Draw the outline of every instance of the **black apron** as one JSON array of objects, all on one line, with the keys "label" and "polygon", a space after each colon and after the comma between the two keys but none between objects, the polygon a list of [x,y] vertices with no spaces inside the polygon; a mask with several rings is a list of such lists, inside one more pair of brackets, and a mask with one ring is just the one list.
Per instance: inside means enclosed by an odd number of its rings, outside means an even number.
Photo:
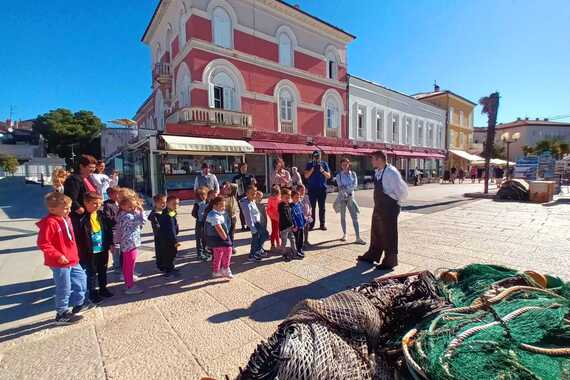
[{"label": "black apron", "polygon": [[387,169],[387,165],[378,180],[374,175],[374,209],[372,218],[371,235],[371,241],[369,250],[365,253],[364,257],[372,261],[380,261],[384,252],[387,255],[398,255],[398,240],[397,221],[400,211],[400,207],[396,201],[384,192],[383,185],[383,176]]}]

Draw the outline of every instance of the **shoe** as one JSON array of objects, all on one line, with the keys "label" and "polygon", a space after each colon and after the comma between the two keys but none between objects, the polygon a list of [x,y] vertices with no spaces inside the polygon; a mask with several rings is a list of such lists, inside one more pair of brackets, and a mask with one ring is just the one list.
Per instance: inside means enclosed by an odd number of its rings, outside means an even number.
[{"label": "shoe", "polygon": [[98,294],[97,294],[92,297],[89,298],[90,302],[97,305],[98,304],[100,304],[103,300],[103,298]]},{"label": "shoe", "polygon": [[347,237],[345,233],[341,238],[340,241],[345,242],[347,241]]},{"label": "shoe", "polygon": [[83,305],[78,306],[74,306],[72,309],[72,314],[76,314],[80,315],[92,310],[96,308],[98,306],[97,305],[90,302],[84,302]]},{"label": "shoe", "polygon": [[365,255],[362,255],[357,257],[357,261],[365,262],[370,263],[374,263],[374,260],[370,259]]},{"label": "shoe", "polygon": [[99,295],[104,298],[109,298],[113,296],[113,292],[112,294],[108,289],[105,288],[105,289],[99,291]]},{"label": "shoe", "polygon": [[135,295],[143,293],[144,291],[140,288],[135,285],[135,286],[132,287],[126,290],[125,293],[127,295]]},{"label": "shoe", "polygon": [[325,225],[321,225],[320,228],[320,230],[325,231],[329,230],[328,229]]},{"label": "shoe", "polygon": [[138,272],[134,272],[133,276],[134,280],[136,280],[140,278],[141,276],[142,278],[142,273]]},{"label": "shoe", "polygon": [[221,269],[219,272],[213,272],[212,274],[212,278],[220,278],[225,277],[223,272],[222,271]]},{"label": "shoe", "polygon": [[268,252],[263,249],[261,249],[257,252],[258,253],[256,254],[262,258],[267,258],[269,256]]},{"label": "shoe", "polygon": [[226,269],[222,269],[221,271],[223,275],[223,277],[230,279],[233,279],[234,277],[234,275],[232,273],[230,268],[224,268]]},{"label": "shoe", "polygon": [[235,255],[237,252],[238,251],[234,248],[232,248],[232,255]]},{"label": "shoe", "polygon": [[391,269],[397,266],[398,262],[397,255],[385,255],[382,261],[379,265],[376,266],[376,269],[380,270]]},{"label": "shoe", "polygon": [[361,238],[357,238],[355,242],[355,244],[362,245],[366,245],[367,243],[363,240]]},{"label": "shoe", "polygon": [[119,277],[119,281],[124,282],[124,275],[121,273]]},{"label": "shoe", "polygon": [[56,314],[55,321],[58,325],[70,325],[79,322],[83,317],[80,315],[73,314],[68,311],[65,312]]},{"label": "shoe", "polygon": [[295,258],[300,259],[304,259],[305,257],[305,256],[304,252],[300,251],[295,254]]}]

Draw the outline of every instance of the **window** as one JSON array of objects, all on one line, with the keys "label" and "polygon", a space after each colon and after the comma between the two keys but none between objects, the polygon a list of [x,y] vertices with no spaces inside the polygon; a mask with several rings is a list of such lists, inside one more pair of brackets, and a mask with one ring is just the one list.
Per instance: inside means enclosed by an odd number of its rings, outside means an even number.
[{"label": "window", "polygon": [[186,10],[182,9],[179,18],[179,47],[181,51],[184,46],[185,46],[186,42],[186,16],[185,11]]},{"label": "window", "polygon": [[326,57],[327,61],[327,78],[331,79],[336,80],[338,76],[338,66],[337,59],[335,53],[331,51],[327,53]]},{"label": "window", "polygon": [[412,127],[412,118],[410,117],[405,117],[405,144],[408,145],[412,145],[413,132]]},{"label": "window", "polygon": [[286,66],[293,66],[293,55],[292,42],[290,37],[285,33],[281,33],[279,36],[279,63]]},{"label": "window", "polygon": [[384,139],[384,112],[379,110],[376,114],[376,126],[375,124],[376,130],[376,140],[380,141]]},{"label": "window", "polygon": [[427,137],[426,146],[431,147],[433,146],[434,140],[434,124],[432,123],[428,123],[427,126]]},{"label": "window", "polygon": [[326,114],[326,125],[327,129],[338,129],[339,127],[338,123],[339,121],[339,112],[338,105],[333,101],[329,101],[328,103],[327,101]]},{"label": "window", "polygon": [[237,111],[237,104],[235,84],[228,74],[224,72],[220,72],[215,75],[213,81],[213,104],[214,108]]},{"label": "window", "polygon": [[464,124],[464,114],[462,110],[459,113],[459,123],[462,127]]},{"label": "window", "polygon": [[391,125],[392,129],[392,142],[396,144],[399,144],[399,115],[395,113],[392,113],[392,121]]},{"label": "window", "polygon": [[155,112],[156,124],[157,130],[164,130],[164,102],[162,92],[159,88],[156,92],[155,97]]},{"label": "window", "polygon": [[454,110],[452,106],[451,108],[450,106],[448,114],[449,112],[448,119],[449,123],[453,123],[453,118]]},{"label": "window", "polygon": [[464,133],[460,132],[459,135],[459,147],[463,147],[465,142],[465,137]]},{"label": "window", "polygon": [[232,48],[232,26],[230,17],[226,11],[220,7],[216,7],[213,12],[213,34],[214,44],[226,48]]},{"label": "window", "polygon": [[365,117],[363,109],[358,108],[357,123],[357,137],[360,138],[365,138]]},{"label": "window", "polygon": [[191,84],[190,75],[188,68],[183,62],[178,70],[177,76],[176,89],[178,102],[179,107],[181,108],[190,106],[190,88]]},{"label": "window", "polygon": [[293,96],[288,89],[282,89],[279,96],[280,114],[280,119],[282,122],[293,123]]},{"label": "window", "polygon": [[416,140],[415,145],[418,146],[424,146],[424,121],[422,120],[416,120],[417,139]]}]

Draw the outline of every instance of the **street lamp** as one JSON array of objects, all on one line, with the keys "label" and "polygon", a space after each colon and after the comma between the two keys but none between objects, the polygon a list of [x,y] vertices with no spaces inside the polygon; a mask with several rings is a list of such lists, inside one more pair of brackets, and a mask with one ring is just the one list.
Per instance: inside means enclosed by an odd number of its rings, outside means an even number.
[{"label": "street lamp", "polygon": [[501,135],[501,140],[505,145],[506,143],[506,148],[507,154],[506,152],[507,164],[506,168],[507,180],[509,177],[509,154],[510,144],[514,143],[520,139],[520,133],[518,132],[514,133],[510,136],[509,132],[506,132]]}]

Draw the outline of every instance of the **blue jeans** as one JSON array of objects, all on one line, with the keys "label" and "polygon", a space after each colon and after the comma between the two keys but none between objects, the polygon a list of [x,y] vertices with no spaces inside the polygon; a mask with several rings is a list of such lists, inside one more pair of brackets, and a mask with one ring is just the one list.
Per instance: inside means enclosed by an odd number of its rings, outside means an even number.
[{"label": "blue jeans", "polygon": [[341,228],[344,235],[346,235],[347,230],[346,221],[346,210],[348,209],[351,217],[356,237],[358,239],[360,238],[360,234],[358,217],[358,213],[356,205],[352,199],[345,199],[340,203],[341,207],[340,210],[341,224]]},{"label": "blue jeans", "polygon": [[53,273],[53,277],[55,284],[55,298],[56,310],[58,314],[68,311],[69,306],[79,306],[84,303],[86,290],[86,276],[85,272],[81,266],[78,264],[73,267],[63,268],[51,268]]},{"label": "blue jeans", "polygon": [[266,228],[259,223],[255,223],[255,228],[256,232],[252,232],[251,247],[249,256],[251,257],[263,247],[263,245],[268,238],[269,234]]}]

